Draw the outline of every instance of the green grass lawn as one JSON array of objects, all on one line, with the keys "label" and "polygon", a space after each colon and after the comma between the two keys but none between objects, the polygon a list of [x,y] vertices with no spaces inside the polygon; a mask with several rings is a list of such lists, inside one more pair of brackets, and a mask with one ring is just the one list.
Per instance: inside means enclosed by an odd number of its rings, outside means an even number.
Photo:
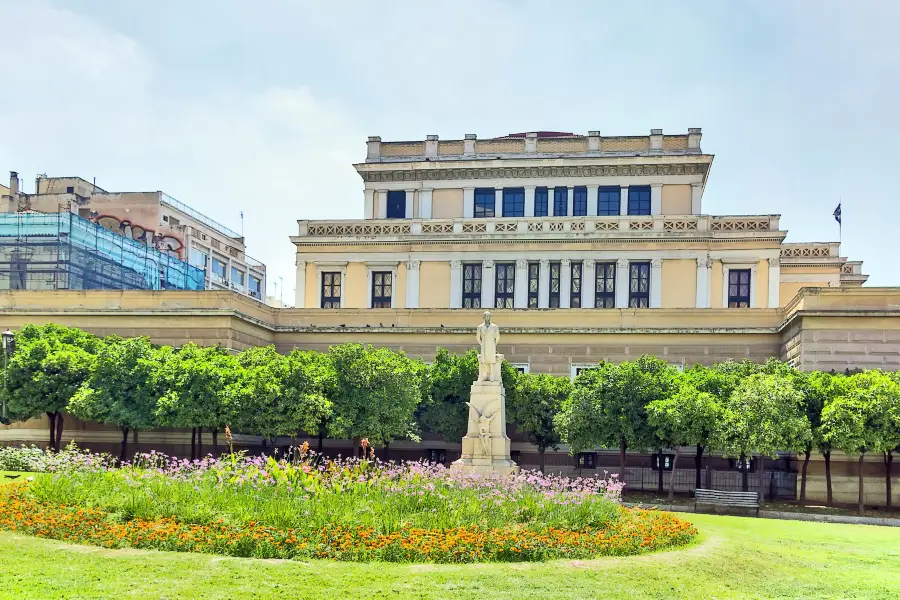
[{"label": "green grass lawn", "polygon": [[26,477],[32,475],[32,473],[25,473],[6,471],[0,471],[0,485],[11,483],[16,483],[24,481]]},{"label": "green grass lawn", "polygon": [[2,532],[0,538],[0,599],[140,599],[325,598],[476,598],[480,600],[499,598],[745,598],[900,598],[900,528],[787,521],[704,515],[685,515],[702,531],[702,540],[687,549],[636,557],[564,562],[452,566],[442,565],[357,564],[316,561],[307,563],[270,561],[147,551],[112,551],[72,545]]}]

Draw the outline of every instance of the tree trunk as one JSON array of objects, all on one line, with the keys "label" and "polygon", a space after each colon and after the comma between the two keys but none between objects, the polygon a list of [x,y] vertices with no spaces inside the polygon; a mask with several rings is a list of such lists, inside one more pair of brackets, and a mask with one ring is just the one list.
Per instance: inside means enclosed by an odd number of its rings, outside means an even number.
[{"label": "tree trunk", "polygon": [[658,449],[658,476],[657,491],[658,495],[662,495],[664,491],[664,478],[662,448]]},{"label": "tree trunk", "polygon": [[859,458],[858,473],[858,510],[861,515],[864,511],[864,478],[863,474],[864,458],[865,455],[862,451]]},{"label": "tree trunk", "polygon": [[695,483],[695,489],[699,489],[703,488],[701,479],[702,463],[702,457],[704,449],[703,445],[698,445],[695,457],[695,468],[696,472]]},{"label": "tree trunk", "polygon": [[135,447],[134,448],[134,454],[137,454],[139,451],[139,430],[137,429],[133,429],[133,442]]},{"label": "tree trunk", "polygon": [[746,462],[746,456],[742,453],[739,458],[742,471],[742,491],[747,492],[749,487],[748,480],[748,470]]},{"label": "tree trunk", "polygon": [[56,433],[56,423],[57,413],[53,412],[46,412],[49,420],[49,448],[51,452],[57,451],[55,437]]},{"label": "tree trunk", "polygon": [[619,481],[624,483],[625,477],[625,459],[627,446],[627,442],[623,436],[620,440],[620,450],[619,473]]},{"label": "tree trunk", "polygon": [[831,467],[831,452],[826,450],[823,454],[825,462],[826,486],[826,506],[832,506],[833,502],[832,488]]},{"label": "tree trunk", "polygon": [[886,507],[889,512],[892,508],[892,489],[891,472],[893,456],[892,455],[892,451],[889,451],[884,454],[885,466],[886,501]]},{"label": "tree trunk", "polygon": [[318,449],[317,451],[319,455],[322,455],[324,450],[324,427],[320,427],[318,434]]},{"label": "tree trunk", "polygon": [[218,457],[218,443],[217,441],[218,429],[213,427],[212,432],[212,444],[213,448],[212,452],[214,457]]},{"label": "tree trunk", "polygon": [[62,413],[58,411],[57,415],[56,432],[56,451],[60,453],[61,447],[61,439],[63,431],[64,423],[64,418]]},{"label": "tree trunk", "polygon": [[759,460],[758,473],[758,488],[759,502],[761,506],[766,502],[766,488],[765,469],[766,457],[763,455],[759,455],[758,460]]},{"label": "tree trunk", "polygon": [[390,449],[390,441],[385,442],[384,461],[386,462],[390,460],[390,453],[389,455]]},{"label": "tree trunk", "polygon": [[128,434],[130,430],[126,427],[122,427],[121,429],[123,433],[119,462],[123,463],[127,454]]},{"label": "tree trunk", "polygon": [[677,444],[675,447],[675,454],[673,460],[672,469],[670,477],[669,499],[671,502],[674,498],[675,486],[675,477],[678,459],[680,454],[680,448]]},{"label": "tree trunk", "polygon": [[802,467],[801,473],[801,477],[800,502],[806,502],[807,484],[807,474],[808,466],[810,461],[811,453],[811,448],[806,448],[804,455],[804,461]]},{"label": "tree trunk", "polygon": [[203,456],[203,428],[198,426],[197,431],[197,458],[202,460]]},{"label": "tree trunk", "polygon": [[197,458],[196,453],[196,427],[192,427],[191,432],[191,460],[195,460]]},{"label": "tree trunk", "polygon": [[539,467],[541,474],[545,473],[546,457],[545,448],[539,448]]}]

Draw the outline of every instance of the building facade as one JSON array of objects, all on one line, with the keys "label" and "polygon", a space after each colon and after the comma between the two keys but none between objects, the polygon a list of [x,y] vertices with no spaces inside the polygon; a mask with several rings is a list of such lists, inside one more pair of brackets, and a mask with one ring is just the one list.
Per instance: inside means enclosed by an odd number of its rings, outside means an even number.
[{"label": "building facade", "polygon": [[12,172],[10,180],[10,192],[3,195],[3,210],[9,213],[25,210],[44,212],[71,212],[113,232],[134,240],[205,271],[204,289],[229,289],[261,301],[265,298],[266,265],[246,254],[243,236],[161,191],[112,193],[79,177],[48,177],[41,174],[35,179],[35,194],[25,194],[20,191],[18,174]]}]

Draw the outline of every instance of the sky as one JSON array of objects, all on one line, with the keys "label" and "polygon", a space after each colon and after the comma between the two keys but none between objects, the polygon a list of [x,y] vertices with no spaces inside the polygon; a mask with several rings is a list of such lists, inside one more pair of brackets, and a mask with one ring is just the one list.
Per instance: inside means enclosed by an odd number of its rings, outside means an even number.
[{"label": "sky", "polygon": [[365,160],[366,136],[379,135],[385,140],[423,139],[428,133],[455,140],[470,132],[483,138],[525,131],[546,130],[644,136],[654,127],[671,134],[702,126],[702,150],[716,155],[702,204],[707,214],[779,214],[789,242],[838,241],[839,229],[831,213],[843,202],[842,256],[863,261],[870,285],[900,285],[896,264],[900,226],[898,167],[891,156],[900,146],[900,2],[864,0],[633,1],[629,2],[474,0],[446,2],[253,0],[0,0],[0,82],[0,171],[18,170],[26,192],[33,191],[35,173],[83,177],[110,191],[163,191],[239,232],[241,210],[248,253],[268,265],[270,294],[294,297],[294,246],[298,219],[363,218],[363,184],[351,164]]}]

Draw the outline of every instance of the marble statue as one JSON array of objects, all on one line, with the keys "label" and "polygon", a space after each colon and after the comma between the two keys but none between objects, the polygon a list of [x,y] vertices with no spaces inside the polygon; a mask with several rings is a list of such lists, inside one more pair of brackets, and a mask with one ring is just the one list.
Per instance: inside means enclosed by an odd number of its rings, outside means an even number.
[{"label": "marble statue", "polygon": [[479,370],[478,381],[497,381],[500,379],[499,366],[502,361],[502,356],[497,354],[497,348],[500,338],[499,327],[495,324],[491,322],[491,313],[487,310],[483,315],[483,323],[479,324],[476,330],[476,340],[480,347],[480,352],[478,356]]}]

